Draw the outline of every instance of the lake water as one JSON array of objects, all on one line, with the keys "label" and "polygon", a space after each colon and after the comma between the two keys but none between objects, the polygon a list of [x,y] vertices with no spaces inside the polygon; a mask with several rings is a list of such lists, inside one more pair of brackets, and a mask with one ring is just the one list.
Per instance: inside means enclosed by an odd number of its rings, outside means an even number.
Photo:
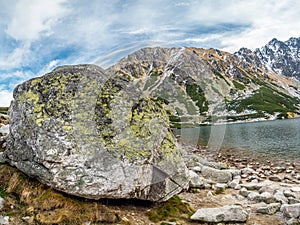
[{"label": "lake water", "polygon": [[245,123],[230,124],[222,125],[204,126],[196,128],[188,128],[175,131],[175,134],[180,135],[182,141],[195,145],[206,145],[215,149],[232,149],[266,155],[270,155],[270,157],[275,157],[300,162],[300,118],[292,119],[268,121]]}]

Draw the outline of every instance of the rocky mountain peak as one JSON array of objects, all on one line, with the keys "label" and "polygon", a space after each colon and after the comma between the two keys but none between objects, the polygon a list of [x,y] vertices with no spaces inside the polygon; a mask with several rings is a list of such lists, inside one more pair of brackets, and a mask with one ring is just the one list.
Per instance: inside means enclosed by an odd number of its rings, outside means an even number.
[{"label": "rocky mountain peak", "polygon": [[300,38],[294,38],[294,37],[284,42],[280,41],[275,38],[271,40],[268,44],[260,48],[255,50],[254,52],[262,63],[264,64],[269,71],[277,74],[281,74],[290,77],[294,77],[300,80]]}]

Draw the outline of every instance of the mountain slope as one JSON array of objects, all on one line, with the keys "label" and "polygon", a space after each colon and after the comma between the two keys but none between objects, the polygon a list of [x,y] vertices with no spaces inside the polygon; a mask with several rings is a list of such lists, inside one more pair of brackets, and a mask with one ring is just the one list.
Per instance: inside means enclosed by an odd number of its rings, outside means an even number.
[{"label": "mountain slope", "polygon": [[109,73],[123,78],[135,80],[135,88],[140,91],[140,95],[148,95],[158,104],[167,107],[170,119],[175,127],[184,125],[199,124],[214,122],[244,120],[259,118],[270,119],[286,117],[293,117],[299,114],[300,97],[299,84],[298,80],[278,74],[270,73],[264,64],[256,54],[247,49],[241,49],[237,54],[232,54],[215,49],[187,48],[144,48],[133,53],[124,58],[118,63],[108,69]]}]

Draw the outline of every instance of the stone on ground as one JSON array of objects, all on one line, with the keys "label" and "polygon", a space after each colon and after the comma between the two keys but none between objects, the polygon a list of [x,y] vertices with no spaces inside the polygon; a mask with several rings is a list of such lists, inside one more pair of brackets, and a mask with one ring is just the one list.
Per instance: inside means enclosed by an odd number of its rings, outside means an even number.
[{"label": "stone on ground", "polygon": [[248,217],[248,214],[243,210],[241,206],[232,205],[230,206],[226,206],[215,208],[206,208],[198,209],[195,214],[191,215],[191,220],[199,221],[204,222],[210,222],[214,223],[223,222],[246,222]]},{"label": "stone on ground", "polygon": [[201,173],[204,178],[209,179],[218,183],[227,183],[231,181],[232,179],[232,173],[230,171],[224,170],[220,170],[212,168],[207,166],[203,166],[202,169]]}]

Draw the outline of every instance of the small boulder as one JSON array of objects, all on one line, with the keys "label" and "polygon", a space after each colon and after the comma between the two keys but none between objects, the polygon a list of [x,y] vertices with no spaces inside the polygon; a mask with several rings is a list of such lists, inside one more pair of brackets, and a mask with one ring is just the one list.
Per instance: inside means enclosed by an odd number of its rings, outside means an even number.
[{"label": "small boulder", "polygon": [[194,213],[191,217],[191,221],[192,220],[203,222],[210,222],[214,223],[223,222],[246,222],[248,217],[248,215],[243,209],[241,206],[233,205],[227,205],[229,206],[225,206],[216,208],[206,208],[198,209],[195,214]]},{"label": "small boulder", "polygon": [[297,193],[293,192],[290,190],[284,190],[283,192],[284,196],[288,198],[289,197],[296,198],[297,197]]},{"label": "small boulder", "polygon": [[283,214],[285,217],[290,218],[299,218],[300,216],[300,203],[296,204],[287,205],[289,204],[283,204],[280,209],[280,210]]},{"label": "small boulder", "polygon": [[248,195],[252,192],[250,191],[249,191],[244,187],[240,189],[239,194],[244,197],[248,197]]},{"label": "small boulder", "polygon": [[247,182],[249,183],[241,184],[241,187],[244,187],[248,190],[257,190],[257,191],[263,187],[269,185],[268,183],[262,182]]},{"label": "small boulder", "polygon": [[281,204],[279,203],[272,203],[270,204],[269,204],[265,206],[260,207],[255,211],[258,213],[272,215],[279,211],[280,209]]},{"label": "small boulder", "polygon": [[248,200],[257,202],[261,202],[262,200],[262,198],[259,193],[255,192],[256,191],[251,191],[248,195]]},{"label": "small boulder", "polygon": [[221,170],[213,168],[207,166],[203,166],[202,169],[201,173],[204,178],[209,179],[216,182],[217,183],[227,183],[232,180],[232,173],[229,171],[225,170]]},{"label": "small boulder", "polygon": [[260,194],[261,200],[266,203],[268,204],[273,203],[277,202],[276,201],[276,199],[271,193],[267,192],[264,192]]},{"label": "small boulder", "polygon": [[269,176],[269,180],[277,182],[281,182],[282,180],[282,178],[277,175],[272,175],[274,176]]},{"label": "small boulder", "polygon": [[279,202],[283,204],[287,204],[288,203],[288,199],[284,196],[283,191],[278,191],[280,190],[276,191],[275,195],[274,193],[274,198],[275,198],[277,202]]},{"label": "small boulder", "polygon": [[189,170],[189,187],[192,188],[199,188],[203,187],[204,182],[203,181],[199,176],[198,174],[191,170]]},{"label": "small boulder", "polygon": [[240,184],[241,178],[240,176],[236,176],[235,178],[234,176],[234,179],[228,183],[228,187],[236,190],[242,189],[241,188]]},{"label": "small boulder", "polygon": [[213,189],[215,192],[216,193],[224,193],[225,189],[227,188],[227,184],[215,183],[217,184],[213,185]]}]

